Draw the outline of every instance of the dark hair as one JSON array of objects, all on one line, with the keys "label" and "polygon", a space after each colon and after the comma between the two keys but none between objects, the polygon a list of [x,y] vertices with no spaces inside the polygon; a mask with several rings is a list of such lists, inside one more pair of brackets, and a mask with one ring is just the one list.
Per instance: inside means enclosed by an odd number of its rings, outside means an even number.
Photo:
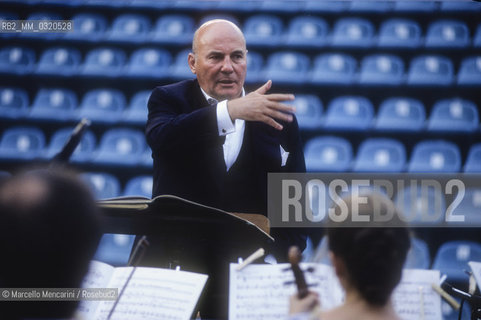
[{"label": "dark hair", "polygon": [[[2,263],[0,267],[0,286],[18,288],[73,288],[80,287],[83,278],[88,270],[89,263],[94,254],[100,238],[100,232],[98,208],[88,188],[72,172],[49,170],[38,170],[10,177],[0,184],[0,224]],[[17,302],[7,304],[2,302],[2,308],[14,312],[13,316],[43,316],[66,317],[71,316],[78,303],[63,301],[49,303],[43,302],[33,303],[28,301],[28,308]]]},{"label": "dark hair", "polygon": [[[333,254],[344,261],[349,282],[358,290],[361,295],[371,306],[384,306],[388,301],[392,292],[401,279],[403,266],[410,246],[410,237],[408,227],[401,227],[402,223],[398,220],[395,227],[353,227],[331,226],[328,230],[329,247]],[[366,204],[359,205],[359,215],[372,215],[374,205],[378,200],[394,209],[394,206],[390,200],[378,194],[371,194],[366,196],[368,200]],[[349,209],[352,202],[352,197],[345,200]],[[393,219],[398,219],[399,215],[396,211]]]}]

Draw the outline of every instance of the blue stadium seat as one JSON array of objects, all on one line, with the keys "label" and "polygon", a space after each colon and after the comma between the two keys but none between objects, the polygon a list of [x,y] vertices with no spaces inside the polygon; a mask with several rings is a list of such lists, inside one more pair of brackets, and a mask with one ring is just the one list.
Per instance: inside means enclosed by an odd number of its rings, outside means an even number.
[{"label": "blue stadium seat", "polygon": [[80,74],[91,76],[100,76],[117,77],[122,74],[123,70],[126,60],[125,54],[122,50],[113,48],[97,48],[91,50],[87,55],[82,69]]},{"label": "blue stadium seat", "polygon": [[352,154],[352,147],[348,140],[338,137],[324,136],[322,137],[317,137],[307,141],[304,150],[307,171],[312,172],[342,172],[347,171],[351,168]]},{"label": "blue stadium seat", "polygon": [[143,8],[152,9],[152,8],[157,9],[166,9],[171,7],[172,5],[172,1],[165,0],[161,1],[143,0],[129,0],[129,6],[135,8],[135,9],[139,8]]},{"label": "blue stadium seat", "polygon": [[[481,227],[481,188],[473,188],[467,187],[464,192],[456,195],[457,196],[456,200],[460,200],[460,202],[453,203],[452,217],[457,219],[465,217],[463,222],[456,222],[452,221],[448,224],[454,225],[458,224],[459,225],[473,227]],[[452,188],[455,190],[452,192],[456,194],[456,188]]]},{"label": "blue stadium seat", "polygon": [[96,164],[127,166],[135,166],[139,163],[140,159],[146,148],[146,144],[144,135],[140,130],[132,129],[119,128],[115,129],[110,129],[104,133],[100,141],[99,147],[93,160]]},{"label": "blue stadium seat", "polygon": [[219,1],[218,4],[217,9],[221,11],[225,11],[230,12],[230,11],[239,12],[247,12],[249,13],[256,12],[259,7],[260,7],[261,3],[261,1],[255,1],[235,0],[231,0],[227,1]]},{"label": "blue stadium seat", "polygon": [[476,31],[475,36],[474,34],[473,45],[475,47],[481,47],[481,23],[480,23],[477,28]]},{"label": "blue stadium seat", "polygon": [[416,144],[413,150],[408,170],[410,172],[425,172],[432,173],[439,172],[454,173],[459,171],[461,167],[461,157],[459,149],[456,145],[450,142],[439,140],[435,141],[431,140],[425,140],[427,141],[422,141]]},{"label": "blue stadium seat", "polygon": [[127,67],[127,75],[131,76],[140,77],[152,77],[158,79],[166,77],[169,75],[169,69],[172,62],[172,58],[169,51],[161,49],[147,48],[143,48],[135,51],[132,55],[129,63]]},{"label": "blue stadium seat", "polygon": [[462,284],[466,285],[469,279],[464,270],[471,270],[467,263],[470,261],[481,261],[481,244],[475,242],[465,241],[449,241],[441,245],[436,254],[433,264],[432,269],[440,270],[441,274],[446,274],[448,282],[454,285],[458,284]]},{"label": "blue stadium seat", "polygon": [[400,85],[404,80],[404,63],[400,57],[392,55],[378,54],[365,56],[361,63],[359,83],[366,85]]},{"label": "blue stadium seat", "polygon": [[320,129],[322,125],[323,104],[317,96],[313,95],[300,94],[295,96],[295,100],[291,103],[296,107],[296,113],[295,113],[299,126],[300,130]]},{"label": "blue stadium seat", "polygon": [[77,98],[74,92],[68,89],[40,89],[37,94],[30,111],[29,118],[38,120],[59,121],[66,121],[75,119],[74,113],[76,110],[78,103]]},{"label": "blue stadium seat", "polygon": [[371,22],[365,19],[357,18],[341,18],[335,23],[332,38],[332,45],[342,47],[360,47],[364,48],[372,46],[374,42],[374,27]]},{"label": "blue stadium seat", "polygon": [[412,59],[408,75],[407,83],[411,85],[451,85],[453,81],[453,64],[450,59],[440,56],[422,56]]},{"label": "blue stadium seat", "polygon": [[277,46],[282,43],[283,31],[283,25],[282,20],[278,17],[270,15],[252,15],[245,20],[243,29],[246,40],[249,45]]},{"label": "blue stadium seat", "polygon": [[473,144],[470,148],[464,168],[464,172],[469,173],[474,173],[476,172],[481,173],[481,143],[476,143],[478,144]]},{"label": "blue stadium seat", "polygon": [[150,90],[146,90],[138,92],[133,96],[129,105],[125,111],[123,117],[123,122],[127,123],[132,124],[144,125],[147,120],[148,112],[147,103],[150,96],[151,92]]},{"label": "blue stadium seat", "polygon": [[81,57],[80,52],[76,49],[69,48],[63,47],[57,47],[55,48],[50,48],[44,51],[44,52],[40,58],[36,72],[38,74],[45,74],[61,76],[68,76],[75,75],[78,71],[79,66],[81,61]]},{"label": "blue stadium seat", "polygon": [[316,47],[318,48],[323,46],[327,43],[328,25],[325,20],[317,17],[309,16],[301,16],[292,19],[288,27],[286,44],[289,46],[298,47]]},{"label": "blue stadium seat", "polygon": [[227,20],[233,23],[238,26],[240,26],[240,23],[238,19],[234,16],[230,14],[226,13],[213,13],[215,14],[210,14],[203,16],[200,20],[198,24],[199,26],[203,24],[208,21],[216,19],[222,19]]},{"label": "blue stadium seat", "polygon": [[193,18],[187,15],[178,15],[168,14],[161,17],[157,20],[152,40],[157,42],[179,44],[190,44],[193,38],[195,24]]},{"label": "blue stadium seat", "polygon": [[256,83],[262,81],[263,78],[262,71],[264,67],[264,61],[262,55],[259,53],[251,51],[249,51],[247,55],[247,71],[246,80],[245,78],[246,83]]},{"label": "blue stadium seat", "polygon": [[431,262],[429,250],[427,243],[422,239],[412,237],[411,240],[411,246],[408,252],[404,266],[405,269],[429,269]]},{"label": "blue stadium seat", "polygon": [[467,26],[464,22],[460,21],[452,20],[443,20],[434,22],[429,25],[426,37],[426,47],[433,47],[462,48],[467,47],[470,43],[470,39],[469,30]]},{"label": "blue stadium seat", "polygon": [[395,3],[394,10],[400,12],[412,12],[417,13],[415,12],[424,13],[429,13],[436,12],[439,6],[438,2],[430,1],[395,1]]},{"label": "blue stadium seat", "polygon": [[394,200],[396,207],[403,215],[403,219],[408,225],[415,226],[439,226],[444,223],[446,209],[446,205],[444,195],[441,190],[431,187],[423,187],[419,184],[413,187],[409,186],[398,189],[395,195]]},{"label": "blue stadium seat", "polygon": [[460,68],[458,74],[458,84],[463,85],[481,85],[481,55],[479,56],[468,57],[462,60]]},{"label": "blue stadium seat", "polygon": [[325,0],[323,1],[307,1],[304,10],[310,13],[333,13],[338,14],[342,12],[347,11],[349,7],[349,2],[347,1]]},{"label": "blue stadium seat", "polygon": [[261,3],[260,7],[256,10],[258,11],[271,12],[280,12],[292,14],[297,12],[303,9],[304,2],[300,1],[267,1],[263,0],[265,1],[260,1]]},{"label": "blue stadium seat", "polygon": [[149,38],[149,33],[151,28],[151,24],[149,18],[145,16],[138,14],[122,14],[115,18],[112,24],[112,28],[108,37],[109,40],[127,42],[143,42]]},{"label": "blue stadium seat", "polygon": [[86,172],[81,174],[80,175],[81,179],[88,185],[97,199],[104,199],[116,197],[120,196],[120,183],[118,179],[114,176],[108,173],[98,172],[97,173],[91,172]]},{"label": "blue stadium seat", "polygon": [[70,32],[66,33],[64,39],[69,40],[79,40],[89,42],[97,42],[105,38],[105,34],[107,29],[107,20],[105,16],[99,14],[91,13],[81,13],[73,16],[72,18],[75,28]]},{"label": "blue stadium seat", "polygon": [[126,104],[125,97],[121,91],[113,89],[96,89],[86,93],[79,108],[79,119],[84,118],[90,119],[95,123],[115,123],[121,120],[122,114]]},{"label": "blue stadium seat", "polygon": [[93,260],[100,261],[108,264],[114,266],[126,266],[128,263],[130,255],[135,239],[135,235],[121,234],[103,234],[99,242],[96,253],[94,255]]},{"label": "blue stadium seat", "polygon": [[138,176],[130,179],[127,183],[125,189],[123,193],[124,196],[140,196],[150,198],[152,197],[153,179],[151,175],[144,176]]},{"label": "blue stadium seat", "polygon": [[481,10],[481,5],[479,2],[471,1],[456,1],[452,0],[450,1],[441,1],[440,4],[440,10],[442,11],[459,12],[467,12],[471,13],[476,12],[480,12]]},{"label": "blue stadium seat", "polygon": [[[83,135],[80,142],[71,156],[70,161],[80,163],[89,162],[91,159],[94,151],[96,147],[96,140],[94,134],[90,131],[86,131]],[[73,131],[73,128],[63,128],[54,132],[47,149],[45,154],[45,158],[52,159],[56,154],[60,152],[70,137]]]},{"label": "blue stadium seat", "polygon": [[321,54],[315,58],[312,77],[311,81],[315,84],[343,84],[345,85],[350,84],[354,81],[354,77],[357,66],[357,61],[352,56],[339,53],[329,53],[327,54]]},{"label": "blue stadium seat", "polygon": [[390,11],[393,9],[394,5],[394,1],[352,1],[348,2],[350,3],[349,11],[354,12],[361,12],[359,13],[368,12],[385,13]]},{"label": "blue stadium seat", "polygon": [[365,130],[369,129],[372,125],[373,113],[373,107],[370,101],[364,97],[356,96],[341,96],[336,98],[329,103],[324,126],[326,129],[354,131]]},{"label": "blue stadium seat", "polygon": [[217,1],[209,1],[189,0],[182,0],[178,1],[175,1],[171,4],[175,11],[176,10],[190,10],[199,11],[214,10],[217,6]]},{"label": "blue stadium seat", "polygon": [[393,97],[385,100],[380,105],[375,124],[375,129],[382,131],[419,131],[423,129],[425,124],[425,108],[420,100],[404,97]]},{"label": "blue stadium seat", "polygon": [[193,79],[195,76],[191,71],[188,64],[188,56],[190,52],[191,54],[191,49],[186,49],[181,51],[176,55],[174,64],[173,65],[171,69],[171,77],[177,80]]},{"label": "blue stadium seat", "polygon": [[454,97],[453,99],[444,99],[437,102],[434,104],[428,123],[428,130],[442,132],[473,132],[479,129],[479,118],[476,105],[471,101]]},{"label": "blue stadium seat", "polygon": [[29,100],[27,92],[24,89],[12,87],[0,87],[0,119],[19,119],[23,117],[27,114],[29,105]]},{"label": "blue stadium seat", "polygon": [[390,19],[383,22],[380,28],[378,40],[378,45],[381,47],[389,47],[412,48],[418,48],[421,44],[421,29],[418,23],[412,20],[404,19]]},{"label": "blue stadium seat", "polygon": [[0,142],[0,160],[30,161],[39,157],[43,151],[45,144],[45,138],[44,134],[40,129],[32,127],[11,127],[3,132]]},{"label": "blue stadium seat", "polygon": [[4,73],[11,74],[16,74],[21,75],[29,73],[34,70],[35,62],[35,52],[31,49],[23,47],[17,46],[9,46],[0,49],[0,74]]},{"label": "blue stadium seat", "polygon": [[369,138],[362,142],[357,153],[356,159],[354,163],[353,171],[360,172],[400,172],[404,170],[406,161],[406,152],[403,144],[397,140],[385,138]]},{"label": "blue stadium seat", "polygon": [[271,79],[275,83],[295,83],[299,84],[307,82],[307,75],[310,65],[310,61],[307,55],[295,52],[277,52],[268,57],[266,69],[265,80]]}]

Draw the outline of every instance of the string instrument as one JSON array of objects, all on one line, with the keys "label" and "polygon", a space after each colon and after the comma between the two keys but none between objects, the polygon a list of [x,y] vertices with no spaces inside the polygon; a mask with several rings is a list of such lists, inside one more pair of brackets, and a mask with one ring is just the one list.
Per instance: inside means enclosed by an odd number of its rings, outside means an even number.
[{"label": "string instrument", "polygon": [[301,299],[307,296],[308,292],[308,287],[305,279],[304,274],[299,265],[301,261],[302,256],[300,251],[297,246],[290,246],[288,253],[288,259],[291,265],[292,270],[294,275],[298,293],[298,298]]}]

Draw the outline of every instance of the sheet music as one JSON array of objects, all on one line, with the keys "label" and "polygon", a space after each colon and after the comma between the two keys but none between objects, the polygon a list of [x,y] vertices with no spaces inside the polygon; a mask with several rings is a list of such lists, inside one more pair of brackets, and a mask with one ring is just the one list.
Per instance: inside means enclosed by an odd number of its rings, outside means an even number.
[{"label": "sheet music", "polygon": [[[109,280],[114,272],[114,267],[104,263],[98,261],[92,260],[90,263],[89,270],[83,280],[81,287],[84,288],[106,288]],[[100,301],[80,301],[79,305],[76,311],[78,318],[92,319]]]},{"label": "sheet music", "polygon": [[409,320],[413,319],[430,320],[437,320],[442,319],[441,306],[441,297],[431,287],[432,283],[439,284],[440,272],[437,270],[404,269],[401,282],[393,293],[393,302],[395,310],[402,319]]},{"label": "sheet music", "polygon": [[[111,318],[113,320],[132,319],[153,320],[161,319],[172,320],[177,319],[181,320],[190,319],[207,279],[207,275],[183,271],[179,271],[168,269],[137,267],[128,285],[117,304]],[[121,267],[115,268],[107,264],[92,260],[88,273],[83,282],[83,288],[118,288],[120,294],[122,288],[134,267]],[[80,318],[100,320],[106,320],[114,304],[114,301],[82,301],[77,312]]]},{"label": "sheet music", "polygon": [[[279,319],[286,318],[288,311],[288,305],[289,297],[296,292],[296,288],[293,275],[289,264],[265,265],[249,265],[240,271],[236,271],[237,264],[230,264],[229,310],[229,319],[239,320],[246,319]],[[410,319],[437,320],[441,319],[441,297],[431,289],[431,283],[439,283],[439,271],[431,270],[404,270],[401,282],[393,294],[393,302],[396,310],[402,319]],[[307,263],[301,263],[301,270],[312,270],[304,273],[310,290],[315,291],[319,294],[321,301],[321,307],[327,310],[342,304],[344,294],[332,267],[323,264]]]},{"label": "sheet music", "polygon": [[[229,319],[279,319],[286,318],[288,311],[288,305],[289,297],[296,292],[296,287],[294,277],[290,268],[290,264],[264,265],[253,264],[249,265],[240,271],[236,270],[237,264],[230,264],[230,271],[229,302]],[[342,291],[332,270],[329,266],[312,263],[301,263],[300,265],[302,270],[310,270],[305,273],[306,281],[309,286],[310,290],[317,291],[320,295],[322,305],[331,307],[342,303]]]},{"label": "sheet music", "polygon": [[472,262],[468,262],[468,264],[470,267],[476,280],[477,285],[480,289],[481,287],[481,262],[477,262],[471,261]]}]

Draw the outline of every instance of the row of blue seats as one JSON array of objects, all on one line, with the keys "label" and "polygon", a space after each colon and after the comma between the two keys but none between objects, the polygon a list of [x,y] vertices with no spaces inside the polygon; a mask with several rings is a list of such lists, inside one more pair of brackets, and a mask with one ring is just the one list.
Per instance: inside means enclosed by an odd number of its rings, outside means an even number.
[{"label": "row of blue seats", "polygon": [[[392,48],[454,48],[481,47],[481,24],[474,30],[470,30],[467,23],[460,20],[447,19],[437,20],[428,24],[425,36],[420,23],[411,19],[398,18],[388,19],[381,23],[378,34],[374,23],[367,19],[354,17],[339,18],[332,27],[322,18],[314,16],[300,16],[292,18],[286,28],[282,19],[273,15],[259,15],[255,14],[248,17],[243,24],[243,30],[249,46],[267,46],[310,47],[314,48],[329,47],[355,47],[366,48],[371,47]],[[153,27],[148,17],[138,14],[123,14],[114,19],[110,28],[106,17],[98,14],[81,13],[72,17],[73,27],[71,31],[60,33],[5,33],[1,36],[8,38],[43,38],[57,40],[108,41],[138,43],[150,42],[155,43],[188,44],[192,41],[193,33],[197,26],[192,16],[177,14],[165,15],[159,18]],[[38,12],[30,15],[27,20],[60,20],[64,17],[53,13]],[[15,13],[6,13],[0,14],[0,19],[14,20],[19,18]],[[224,17],[240,24],[235,17],[218,15],[204,17],[200,23],[212,18]]]},{"label": "row of blue seats", "polygon": [[[346,85],[356,83],[367,85],[452,85],[456,83],[460,85],[481,85],[481,56],[469,56],[462,59],[459,70],[456,75],[454,64],[449,57],[438,55],[418,55],[409,62],[409,70],[405,70],[405,64],[400,56],[389,54],[376,54],[368,55],[358,62],[353,56],[343,53],[324,53],[311,58],[305,54],[293,51],[282,51],[269,55],[265,64],[262,55],[256,52],[249,52],[247,61],[248,65],[247,82],[261,82],[271,78],[274,82],[300,84],[305,83]],[[124,51],[117,48],[103,47],[95,48],[88,52],[83,63],[80,52],[76,49],[65,47],[55,47],[47,49],[36,63],[35,53],[32,49],[14,46],[0,48],[0,73],[9,74],[30,74],[66,76],[132,77],[171,78],[194,77],[188,66],[187,59],[190,50],[184,50],[178,53],[175,62],[168,50],[149,48],[135,50],[128,61]]]},{"label": "row of blue seats", "polygon": [[[374,1],[322,0],[324,1],[312,0],[280,1],[264,0],[144,0],[71,0],[67,2],[60,0],[29,0],[25,3],[33,5],[59,5],[65,7],[96,7],[98,6],[116,8],[127,8],[131,9],[140,8],[190,10],[221,10],[245,12],[257,11],[274,12],[327,12],[331,13],[342,12],[355,12],[359,13],[368,12],[388,13],[392,11],[403,12],[431,13],[436,12],[473,12],[481,11],[481,7],[478,3],[467,1],[453,0],[431,1],[394,0]],[[19,4],[17,0],[2,0],[6,3],[12,3]]]},{"label": "row of blue seats", "polygon": [[142,197],[151,198],[153,182],[152,176],[143,175],[130,178],[123,187],[118,178],[114,175],[104,172],[83,172],[80,176],[83,181],[88,185],[97,199],[104,199],[122,196],[127,196],[131,197],[135,196]]},{"label": "row of blue seats", "polygon": [[[479,130],[479,116],[477,106],[474,102],[462,98],[441,99],[432,106],[428,120],[426,122],[426,108],[420,100],[406,97],[392,97],[382,101],[376,116],[375,108],[369,99],[359,96],[340,96],[330,101],[325,112],[322,102],[317,95],[301,94],[296,96],[293,103],[296,107],[296,114],[300,128],[304,130],[361,131],[371,130],[382,131],[407,131],[414,132],[426,130],[433,132],[464,132],[471,133]],[[0,87],[0,119],[23,119],[40,120],[53,122],[60,121],[73,121],[87,118],[96,123],[107,124],[122,123],[136,125],[144,125],[147,119],[147,102],[150,95],[150,90],[141,91],[135,94],[128,105],[125,96],[122,92],[114,89],[97,89],[87,92],[79,105],[75,92],[68,89],[40,89],[30,107],[27,91],[19,88]]]},{"label": "row of blue seats", "polygon": [[311,172],[346,172],[350,171],[359,172],[428,172],[432,173],[441,172],[449,173],[453,172],[481,172],[481,143],[471,145],[465,162],[463,160],[458,146],[451,142],[443,140],[421,140],[414,145],[409,161],[406,157],[408,153],[403,143],[396,139],[390,138],[368,138],[361,143],[355,156],[350,142],[345,138],[334,136],[318,136],[307,141],[304,149],[307,170]]},{"label": "row of blue seats", "polygon": [[[473,144],[464,163],[459,148],[451,142],[440,140],[421,140],[414,147],[408,162],[406,148],[400,141],[390,138],[369,138],[362,142],[357,152],[357,156],[353,157],[353,148],[348,140],[340,137],[330,136],[321,136],[310,139],[305,146],[306,165],[309,172],[344,172],[348,171],[365,172],[456,172],[463,170],[467,172],[481,172],[481,143]],[[72,162],[90,162],[107,165],[140,166],[152,167],[152,161],[150,151],[146,144],[144,134],[138,129],[116,128],[107,130],[102,136],[98,145],[94,134],[88,131],[82,138],[81,142],[72,157]],[[47,147],[44,133],[40,129],[33,127],[14,127],[4,130],[0,143],[0,160],[31,160],[37,158],[51,159],[54,155],[60,151],[70,135],[71,129],[67,128],[61,129],[54,133]]]},{"label": "row of blue seats", "polygon": [[26,118],[36,120],[41,120],[53,122],[58,121],[75,121],[86,117],[96,123],[109,123],[107,124],[122,123],[136,125],[144,125],[147,120],[147,102],[151,92],[150,90],[141,91],[134,94],[127,106],[125,95],[121,91],[114,89],[97,89],[87,92],[79,105],[77,96],[71,89],[40,89],[37,94],[31,106],[29,100],[27,92],[22,88],[0,87],[0,119],[10,119],[17,120]]},{"label": "row of blue seats", "polygon": [[406,97],[391,97],[381,102],[376,117],[374,113],[375,108],[369,99],[361,96],[342,96],[335,98],[329,102],[325,114],[323,104],[317,95],[298,95],[294,101],[299,127],[306,130],[317,130],[322,129],[332,131],[362,131],[373,130],[385,132],[393,131],[414,132],[424,131],[448,133],[453,132],[462,132],[471,133],[479,131],[479,118],[477,105],[471,101],[459,98],[441,99],[432,105],[428,120],[426,122],[426,108],[420,100]]},{"label": "row of blue seats", "polygon": [[[89,131],[85,133],[70,160],[74,163],[94,163],[99,165],[139,167],[152,168],[151,150],[147,146],[143,132],[139,130],[126,128],[120,128],[118,129],[109,129],[103,134],[98,145],[95,135]],[[46,143],[46,139],[42,130],[35,127],[22,127],[16,126],[5,130],[0,140],[0,161],[14,161],[51,160],[62,148],[68,140],[73,130],[72,128],[66,128],[56,131],[53,135],[47,147]]]}]

